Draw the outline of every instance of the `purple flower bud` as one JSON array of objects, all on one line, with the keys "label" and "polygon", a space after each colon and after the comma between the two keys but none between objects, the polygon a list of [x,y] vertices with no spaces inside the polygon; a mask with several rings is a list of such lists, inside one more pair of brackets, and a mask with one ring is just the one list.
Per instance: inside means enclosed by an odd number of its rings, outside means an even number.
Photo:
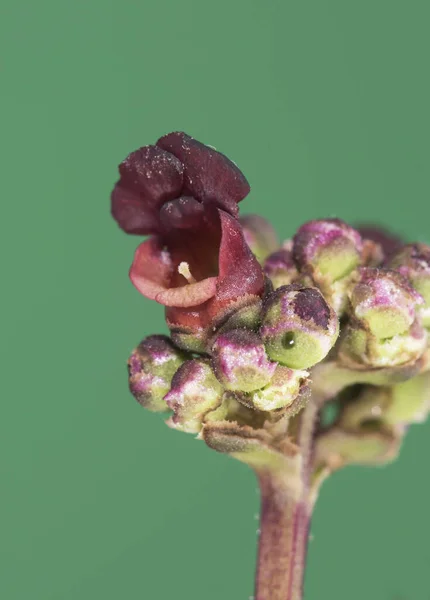
[{"label": "purple flower bud", "polygon": [[291,407],[304,388],[309,374],[307,371],[299,370],[295,370],[282,366],[278,366],[270,382],[263,388],[251,394],[251,401],[254,408],[264,411],[270,411],[284,408]]},{"label": "purple flower bud", "polygon": [[328,219],[311,221],[300,227],[293,240],[293,257],[300,271],[309,274],[318,282],[331,283],[348,275],[359,265],[361,260],[362,244],[361,237],[357,231],[339,219]]},{"label": "purple flower bud", "polygon": [[271,380],[276,368],[276,363],[272,363],[268,358],[263,344],[259,336],[254,332],[241,329],[236,329],[220,335],[216,339],[212,348],[212,362],[216,375],[227,390],[250,392],[263,387]]},{"label": "purple flower bud", "polygon": [[362,268],[359,273],[358,281],[349,292],[349,296],[353,315],[359,321],[378,339],[384,339],[405,333],[409,330],[416,317],[416,307],[423,302],[422,298],[399,273],[385,269],[369,268]]},{"label": "purple flower bud", "polygon": [[277,235],[271,224],[265,219],[258,215],[246,215],[239,218],[239,220],[242,226],[245,240],[249,247],[260,263],[262,263],[267,256],[279,247],[279,243]]},{"label": "purple flower bud", "polygon": [[386,229],[379,226],[367,224],[357,225],[356,228],[365,242],[373,242],[380,248],[381,258],[386,260],[403,245],[401,238],[396,234]]},{"label": "purple flower bud", "polygon": [[269,256],[267,258],[264,264],[264,271],[273,283],[274,289],[276,289],[282,286],[291,284],[298,277],[298,272],[292,256],[292,242],[286,243],[281,249],[274,252]]},{"label": "purple flower bud", "polygon": [[161,335],[152,335],[143,340],[131,355],[128,362],[130,390],[140,404],[151,411],[167,411],[168,407],[163,399],[170,388],[170,383],[175,372],[185,360],[185,355],[176,348],[168,337]]},{"label": "purple flower bud", "polygon": [[424,244],[417,243],[407,245],[400,249],[391,259],[389,263],[389,267],[401,273],[411,283],[415,290],[419,292],[423,298],[425,303],[420,312],[425,326],[430,327],[430,247]]},{"label": "purple flower bud", "polygon": [[198,433],[201,429],[203,420],[206,414],[220,406],[223,393],[223,388],[215,376],[208,362],[202,359],[194,359],[185,362],[174,375],[170,390],[165,397],[168,407],[174,412],[169,424],[174,428],[190,433]]},{"label": "purple flower bud", "polygon": [[327,303],[319,290],[313,287],[303,287],[298,284],[277,288],[266,300],[264,307],[261,334],[269,357],[293,369],[306,369],[321,361],[327,354],[334,344],[338,336],[339,328],[337,316]]}]

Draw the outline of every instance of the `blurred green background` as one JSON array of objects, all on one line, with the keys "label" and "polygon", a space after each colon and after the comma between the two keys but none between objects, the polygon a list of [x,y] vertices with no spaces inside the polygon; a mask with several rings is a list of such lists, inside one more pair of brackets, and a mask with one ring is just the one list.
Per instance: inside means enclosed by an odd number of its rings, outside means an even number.
[{"label": "blurred green background", "polygon": [[[126,275],[138,238],[124,236],[109,216],[109,197],[118,164],[128,152],[179,128],[227,153],[248,176],[253,189],[241,212],[257,211],[273,220],[280,234],[286,238],[306,219],[335,215],[347,220],[383,222],[407,238],[430,242],[429,163],[430,105],[429,52],[430,5],[427,1],[263,0],[3,0],[0,11],[2,224],[2,415],[0,423],[1,507],[1,561],[0,596],[6,600],[110,600],[125,599],[247,600],[252,595],[258,508],[256,482],[245,466],[210,451],[190,436],[168,430],[161,418],[143,411],[128,394],[125,365],[128,354],[144,335],[165,330],[162,309],[139,296]],[[422,600],[430,598],[428,559],[430,486],[429,477],[430,425],[412,428],[398,463],[383,469],[352,468],[336,475],[324,486],[313,522],[305,600]]]}]

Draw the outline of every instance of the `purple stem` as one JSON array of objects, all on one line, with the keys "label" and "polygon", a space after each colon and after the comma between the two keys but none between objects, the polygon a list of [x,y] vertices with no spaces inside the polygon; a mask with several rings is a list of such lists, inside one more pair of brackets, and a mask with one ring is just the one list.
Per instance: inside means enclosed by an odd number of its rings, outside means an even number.
[{"label": "purple stem", "polygon": [[309,496],[309,467],[315,421],[318,411],[317,403],[311,400],[303,412],[297,439],[302,459],[300,466],[296,473],[284,472],[278,469],[264,468],[257,473],[261,491],[261,514],[255,600],[303,600],[303,584],[312,508]]},{"label": "purple stem", "polygon": [[275,478],[268,474],[259,476],[262,496],[261,520],[256,587],[256,600],[301,600],[303,596],[303,583],[310,518],[308,507],[303,501],[295,499],[289,496],[289,491],[285,489],[285,485]]}]

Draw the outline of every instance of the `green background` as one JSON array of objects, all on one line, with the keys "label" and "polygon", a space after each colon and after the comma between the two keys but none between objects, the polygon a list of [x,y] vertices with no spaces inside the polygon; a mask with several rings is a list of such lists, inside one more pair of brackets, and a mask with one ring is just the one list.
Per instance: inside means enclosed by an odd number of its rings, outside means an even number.
[{"label": "green background", "polygon": [[[109,216],[109,197],[119,161],[130,151],[179,128],[231,155],[248,177],[253,189],[241,212],[257,211],[274,221],[281,236],[289,237],[303,220],[334,215],[350,221],[382,221],[408,238],[430,241],[429,166],[430,102],[428,1],[277,0],[2,0],[0,19],[1,134],[2,378],[0,437],[1,491],[1,560],[0,597],[6,600],[112,600],[123,599],[246,600],[252,595],[258,506],[255,478],[246,467],[212,451],[189,436],[168,430],[160,417],[144,412],[128,394],[125,365],[128,354],[144,335],[165,330],[161,308],[140,297],[128,281],[127,273],[138,238],[123,235]],[[428,469],[430,423],[411,429],[398,463],[383,469],[352,468],[336,474],[323,488],[312,529],[305,599],[358,600],[430,599],[428,556],[430,487]]]}]

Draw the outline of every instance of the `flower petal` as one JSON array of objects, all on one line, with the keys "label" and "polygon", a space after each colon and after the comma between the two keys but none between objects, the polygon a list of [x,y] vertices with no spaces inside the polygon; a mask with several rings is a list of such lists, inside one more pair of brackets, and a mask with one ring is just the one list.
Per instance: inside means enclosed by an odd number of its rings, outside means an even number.
[{"label": "flower petal", "polygon": [[203,219],[204,207],[199,201],[192,197],[182,197],[166,202],[162,207],[160,213],[161,224],[168,230],[172,228],[185,229],[198,228]]},{"label": "flower petal", "polygon": [[188,283],[179,287],[171,287],[175,266],[168,250],[164,247],[161,238],[153,237],[140,244],[136,251],[133,263],[130,270],[130,278],[133,284],[141,294],[166,306],[185,307],[200,305],[215,294],[216,286],[216,277],[210,277],[194,283]]},{"label": "flower petal", "polygon": [[202,202],[212,203],[236,216],[238,212],[237,204],[249,193],[250,187],[245,177],[236,165],[224,155],[192,138],[183,132],[173,132],[159,139],[156,145],[177,157],[184,164],[184,193],[193,196]]},{"label": "flower petal", "polygon": [[141,234],[158,233],[160,230],[159,211],[164,202],[181,194],[183,183],[183,164],[171,154],[155,146],[145,146],[133,152],[119,165],[120,179],[116,185],[112,194],[112,214],[122,229],[128,233]]},{"label": "flower petal", "polygon": [[210,277],[201,281],[184,285],[184,286],[167,289],[158,293],[156,297],[156,301],[166,306],[183,307],[191,307],[199,305],[211,298],[215,294],[217,277]]},{"label": "flower petal", "polygon": [[216,297],[219,302],[230,301],[247,294],[256,295],[261,295],[264,287],[264,275],[261,267],[256,258],[246,243],[240,223],[230,215],[219,209],[222,233],[219,255],[219,272]]},{"label": "flower petal", "polygon": [[115,186],[111,196],[111,214],[117,222],[121,229],[127,233],[132,234],[144,235],[150,233],[156,233],[159,228],[158,218],[152,207],[146,205],[142,197],[138,192],[125,188],[118,182]]},{"label": "flower petal", "polygon": [[183,183],[183,166],[179,160],[170,153],[163,150],[156,146],[148,145],[137,150],[129,154],[127,158],[119,165],[119,170],[122,182],[126,187],[136,190],[144,195],[148,202],[158,204],[162,201],[175,197],[180,194]]},{"label": "flower petal", "polygon": [[159,293],[168,289],[174,268],[171,259],[169,252],[164,248],[161,239],[156,237],[151,237],[138,246],[135,253],[133,262],[130,271],[130,278],[133,284],[140,293],[149,299],[156,300]]}]

